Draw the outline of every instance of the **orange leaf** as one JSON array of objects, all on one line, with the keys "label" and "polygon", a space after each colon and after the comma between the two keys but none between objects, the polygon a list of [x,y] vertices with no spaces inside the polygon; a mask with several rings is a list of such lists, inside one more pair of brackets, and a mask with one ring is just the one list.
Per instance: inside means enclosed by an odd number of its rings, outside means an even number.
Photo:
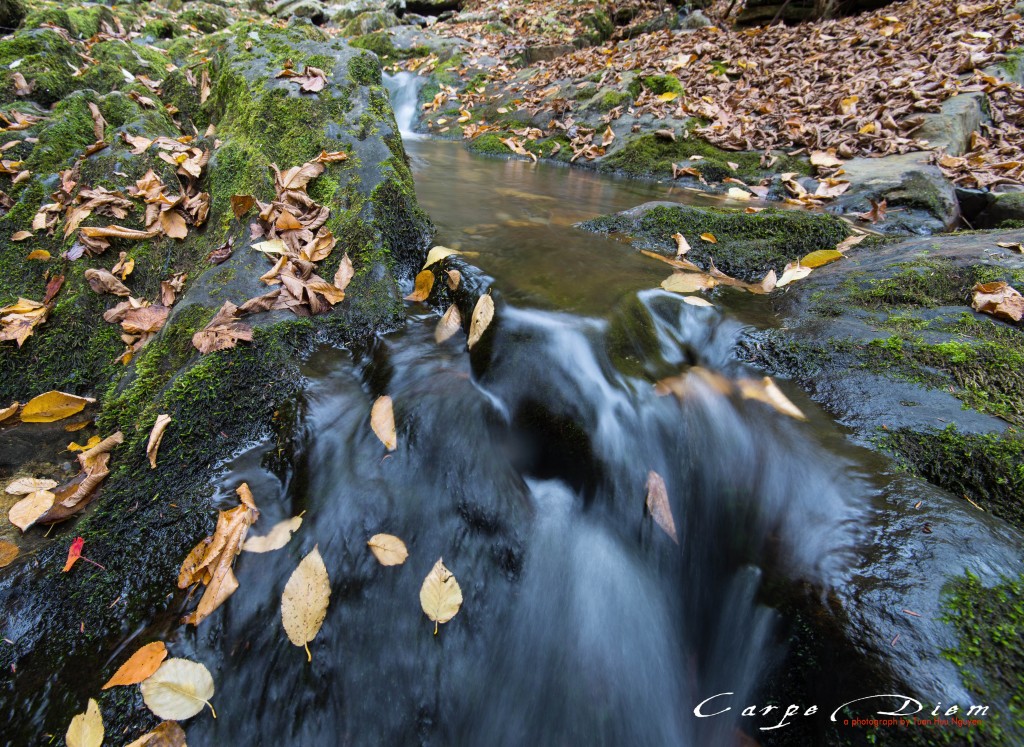
[{"label": "orange leaf", "polygon": [[81,537],[77,537],[72,543],[70,547],[66,563],[63,569],[63,572],[68,572],[74,565],[81,556],[82,550],[84,546],[84,539]]},{"label": "orange leaf", "polygon": [[159,640],[139,648],[100,689],[105,690],[116,686],[137,684],[142,682],[154,673],[167,656],[167,651],[164,643]]}]

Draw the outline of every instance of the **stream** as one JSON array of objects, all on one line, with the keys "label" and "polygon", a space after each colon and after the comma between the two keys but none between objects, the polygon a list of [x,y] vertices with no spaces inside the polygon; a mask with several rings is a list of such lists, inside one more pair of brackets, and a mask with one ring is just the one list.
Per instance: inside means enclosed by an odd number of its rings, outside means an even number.
[{"label": "stream", "polygon": [[[175,655],[204,663],[215,676],[217,719],[202,715],[184,723],[190,747],[245,745],[683,746],[826,743],[822,724],[764,731],[781,717],[743,718],[741,708],[765,702],[819,704],[821,724],[839,703],[876,692],[853,665],[843,684],[844,651],[871,647],[840,638],[821,641],[796,690],[788,690],[799,618],[782,600],[800,596],[821,610],[843,608],[842,623],[885,648],[902,621],[878,610],[903,606],[935,611],[942,578],[919,580],[937,567],[955,574],[971,556],[992,571],[1012,566],[1014,538],[987,517],[956,512],[949,535],[918,557],[914,540],[889,541],[879,518],[925,504],[920,514],[940,528],[953,500],[933,487],[892,472],[887,460],[851,441],[846,431],[793,385],[777,383],[809,419],[801,422],[715,386],[713,377],[690,377],[684,398],[659,395],[652,384],[697,366],[731,380],[763,376],[735,359],[735,343],[746,327],[779,325],[766,298],[721,289],[712,308],[694,307],[658,286],[670,271],[620,240],[580,231],[574,223],[656,199],[718,205],[712,198],[664,185],[613,179],[575,168],[472,156],[458,143],[426,139],[408,132],[417,105],[415,81],[406,74],[388,80],[422,206],[439,229],[434,242],[464,252],[463,282],[479,292],[492,287],[497,307],[492,334],[469,354],[464,333],[437,344],[438,310],[410,302],[405,327],[352,350],[323,348],[303,364],[307,383],[287,461],[277,458],[278,442],[253,443],[224,467],[215,502],[220,510],[237,506],[236,486],[247,481],[262,514],[250,534],[264,535],[274,523],[302,513],[303,524],[286,548],[267,554],[242,553],[235,564],[240,589],[200,627],[179,626],[163,637]],[[316,545],[331,578],[330,608],[310,655],[289,643],[280,623],[281,592],[294,568]],[[885,657],[897,672],[942,688],[949,699],[964,698],[925,620]],[[436,634],[419,605],[419,586],[439,556],[460,582],[464,599],[460,612]],[[679,541],[675,543],[644,509],[648,472],[659,473],[666,483]],[[394,399],[399,448],[388,455],[368,425],[370,406],[383,393]],[[365,544],[376,532],[398,535],[410,549],[404,566],[381,567]],[[723,692],[731,711],[696,719],[696,704]],[[104,671],[136,645],[131,638],[103,664]],[[1004,532],[1002,544],[972,541]]]}]

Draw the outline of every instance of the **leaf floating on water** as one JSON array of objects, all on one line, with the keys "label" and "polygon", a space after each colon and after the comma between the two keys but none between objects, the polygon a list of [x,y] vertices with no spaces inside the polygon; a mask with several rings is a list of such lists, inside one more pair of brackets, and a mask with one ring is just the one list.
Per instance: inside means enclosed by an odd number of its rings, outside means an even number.
[{"label": "leaf floating on water", "polygon": [[12,506],[8,516],[10,523],[25,532],[30,527],[53,506],[56,495],[46,490],[41,490],[32,493]]},{"label": "leaf floating on water", "polygon": [[73,717],[66,734],[66,741],[67,747],[101,747],[104,735],[104,729],[101,715],[97,701],[93,699],[89,699],[86,711]]},{"label": "leaf floating on water", "polygon": [[698,296],[686,296],[682,299],[683,302],[693,306],[702,307],[714,307],[714,304]]},{"label": "leaf floating on water", "polygon": [[442,246],[435,246],[429,251],[423,268],[424,270],[448,256],[459,254],[461,254],[461,252]]},{"label": "leaf floating on water", "polygon": [[474,308],[471,320],[467,343],[467,348],[472,349],[477,342],[478,343],[492,322],[495,310],[493,299],[489,293],[480,296]]},{"label": "leaf floating on water", "polygon": [[308,643],[314,640],[320,630],[325,618],[331,592],[328,573],[317,546],[312,550],[299,564],[290,576],[282,595],[282,623],[288,637],[293,644],[306,650],[308,661],[312,661]]},{"label": "leaf floating on water", "polygon": [[797,280],[805,278],[812,272],[812,268],[803,266],[799,262],[787,264],[782,275],[776,283],[776,287],[782,287]]},{"label": "leaf floating on water", "polygon": [[390,396],[384,395],[377,398],[372,407],[370,422],[373,431],[389,451],[394,451],[397,447],[397,439],[393,408],[393,402]]},{"label": "leaf floating on water", "polygon": [[677,248],[675,256],[677,260],[690,251],[691,248],[685,237],[680,233],[676,233],[671,236],[675,240]]},{"label": "leaf floating on water", "polygon": [[817,268],[838,260],[843,258],[844,256],[840,251],[832,249],[833,250],[818,250],[810,253],[801,258],[800,263],[803,267]]},{"label": "leaf floating on water", "polygon": [[408,553],[405,543],[399,538],[389,534],[375,534],[367,543],[374,555],[381,565],[388,566],[402,565],[408,557]]},{"label": "leaf floating on water", "polygon": [[713,289],[719,282],[710,275],[702,273],[696,273],[676,272],[661,283],[661,287],[670,291],[682,293],[691,293],[699,291]]},{"label": "leaf floating on water", "polygon": [[21,413],[21,422],[48,423],[63,419],[82,411],[86,405],[95,402],[95,398],[80,397],[55,390],[51,390],[32,399],[24,407]]},{"label": "leaf floating on water", "polygon": [[678,545],[679,542],[664,480],[656,471],[650,471],[648,475],[647,485],[646,508],[661,529]]},{"label": "leaf floating on water", "polygon": [[19,548],[14,544],[4,540],[0,540],[0,568],[3,568],[9,565],[17,558],[20,553]]},{"label": "leaf floating on water", "polygon": [[406,296],[404,300],[416,302],[421,302],[427,300],[433,287],[435,278],[433,271],[429,270],[424,270],[416,275],[414,291],[410,294]]},{"label": "leaf floating on water", "polygon": [[156,672],[167,656],[166,645],[161,641],[156,641],[141,647],[129,658],[101,688],[103,691],[113,687],[137,684],[143,682]]},{"label": "leaf floating on water", "polygon": [[173,421],[169,414],[159,414],[152,428],[147,446],[147,455],[152,469],[156,469],[157,456],[158,450],[167,426]]},{"label": "leaf floating on water", "polygon": [[446,341],[460,331],[462,326],[461,315],[456,304],[452,304],[442,317],[435,330],[435,341],[440,344]]},{"label": "leaf floating on water", "polygon": [[186,747],[185,734],[184,730],[174,721],[164,721],[148,733],[126,746],[127,747]]},{"label": "leaf floating on water", "polygon": [[155,715],[162,719],[177,721],[188,719],[197,714],[207,705],[214,712],[209,702],[214,693],[214,681],[206,667],[202,664],[181,658],[172,658],[163,662],[157,670],[140,685],[145,704]]},{"label": "leaf floating on water", "polygon": [[743,201],[751,200],[754,196],[745,190],[734,187],[730,187],[727,192],[727,196],[729,199]]},{"label": "leaf floating on water", "polygon": [[766,376],[762,379],[739,379],[736,383],[741,395],[745,398],[760,401],[769,405],[781,413],[798,420],[808,420],[805,414],[782,392],[771,378]]},{"label": "leaf floating on water", "polygon": [[429,619],[435,622],[434,635],[438,634],[438,625],[450,621],[458,612],[463,601],[462,591],[455,577],[443,564],[443,559],[439,558],[430,572],[425,578],[420,591],[420,600],[422,609]]},{"label": "leaf floating on water", "polygon": [[13,481],[6,486],[5,493],[12,495],[25,495],[42,490],[48,490],[58,485],[57,481],[51,479],[35,478],[29,478],[19,478]]},{"label": "leaf floating on water", "polygon": [[302,523],[302,516],[297,516],[277,523],[273,526],[268,534],[264,536],[249,537],[242,546],[243,551],[255,553],[263,553],[277,550],[284,547],[290,540],[293,533],[299,529]]}]

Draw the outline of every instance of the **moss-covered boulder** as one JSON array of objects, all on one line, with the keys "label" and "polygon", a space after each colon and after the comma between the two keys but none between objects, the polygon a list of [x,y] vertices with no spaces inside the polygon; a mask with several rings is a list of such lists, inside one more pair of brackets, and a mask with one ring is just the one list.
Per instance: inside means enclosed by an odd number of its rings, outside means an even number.
[{"label": "moss-covered boulder", "polygon": [[[668,202],[650,202],[622,212],[580,223],[582,229],[598,232],[621,234],[629,238],[634,246],[673,255],[676,248],[672,235],[680,232],[692,246],[686,258],[709,270],[711,263],[726,273],[748,281],[760,281],[770,269],[780,275],[786,264],[813,251],[832,248],[847,236],[848,230],[843,222],[826,215],[770,209],[752,215],[740,210],[698,207]],[[713,243],[700,237],[710,233],[718,243]]]},{"label": "moss-covered boulder", "polygon": [[[0,307],[22,297],[41,300],[52,278],[65,277],[47,318],[22,345],[0,342],[0,401],[7,405],[53,388],[98,399],[85,415],[96,422],[77,436],[123,432],[125,442],[111,454],[112,472],[92,505],[79,517],[48,534],[33,528],[23,537],[4,522],[0,535],[24,545],[23,556],[0,574],[0,601],[5,611],[0,666],[12,675],[0,695],[1,712],[36,714],[5,727],[5,738],[26,745],[43,733],[62,733],[86,697],[100,697],[106,729],[129,740],[148,724],[137,688],[99,694],[108,657],[130,629],[171,623],[182,600],[173,593],[180,560],[213,526],[217,512],[210,503],[216,466],[247,443],[288,431],[302,385],[301,356],[321,342],[348,343],[400,324],[404,313],[397,282],[416,272],[429,242],[432,227],[416,203],[411,176],[375,56],[327,37],[309,23],[283,27],[240,23],[175,53],[183,71],[173,87],[151,90],[137,81],[85,88],[77,78],[69,88],[40,86],[25,100],[3,108],[10,122],[30,114],[28,127],[10,133],[23,141],[4,156],[21,160],[30,178],[3,186],[13,204],[0,219]],[[275,194],[271,163],[283,169],[309,162],[323,152],[347,154],[347,160],[329,162],[308,188],[309,197],[329,210],[325,225],[339,241],[317,272],[330,279],[346,253],[356,269],[345,298],[327,313],[302,318],[286,311],[261,312],[245,319],[254,327],[253,342],[201,356],[191,340],[226,300],[238,304],[270,289],[258,279],[272,264],[251,248],[254,213],[236,219],[230,197],[245,193],[269,202]],[[70,178],[74,195],[86,187],[124,191],[149,169],[177,190],[176,162],[158,145],[139,143],[161,137],[184,140],[209,153],[196,187],[211,195],[207,220],[193,222],[183,240],[157,235],[138,242],[120,239],[98,256],[76,258],[77,231],[65,232],[62,214],[51,233],[39,230],[28,243],[11,241]],[[186,276],[167,323],[126,365],[120,327],[101,317],[120,298],[94,293],[83,275],[86,268],[111,269],[123,251],[135,270],[123,280],[135,297],[160,299],[162,281]],[[59,69],[65,55],[77,56],[79,42],[48,30],[26,30],[7,42],[31,44],[41,68]],[[84,536],[90,557],[106,567],[105,573],[61,574],[69,541]],[[149,430],[160,412],[174,419],[163,440],[157,469],[151,469],[145,454]],[[297,71],[309,66],[325,71],[324,89],[310,93],[289,77],[278,77],[289,59]],[[143,204],[118,218],[92,213],[81,225],[142,227]],[[31,427],[13,420],[0,425],[0,449]],[[206,258],[231,240],[232,256],[216,266]],[[164,57],[139,54],[151,76]],[[35,247],[49,251],[49,263],[25,259]],[[101,133],[106,147],[92,146]],[[56,448],[48,461],[63,459]],[[89,104],[103,117],[102,128]]]}]

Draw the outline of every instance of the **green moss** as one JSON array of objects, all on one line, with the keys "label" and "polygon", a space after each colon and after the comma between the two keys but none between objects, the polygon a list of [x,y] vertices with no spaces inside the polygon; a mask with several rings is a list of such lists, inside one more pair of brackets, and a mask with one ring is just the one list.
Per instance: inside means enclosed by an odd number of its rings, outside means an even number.
[{"label": "green moss", "polygon": [[[603,171],[612,171],[638,178],[672,176],[672,164],[687,160],[695,156],[702,157],[692,165],[700,170],[706,180],[713,182],[732,176],[747,181],[755,180],[769,172],[760,166],[760,154],[755,153],[723,151],[698,138],[679,138],[675,141],[664,140],[647,133],[629,141],[620,149],[604,159],[599,168]],[[784,156],[774,165],[772,171],[806,173],[810,167],[800,159]],[[740,168],[733,170],[727,162],[737,163]]]},{"label": "green moss", "polygon": [[1020,499],[1024,486],[1024,434],[1012,427],[1002,434],[965,434],[950,425],[946,429],[921,433],[904,429],[885,433],[880,440],[880,446],[894,454],[900,462],[917,474],[957,496],[967,496],[986,510],[1024,529],[1024,506]]},{"label": "green moss", "polygon": [[583,27],[590,30],[582,35],[582,40],[592,45],[599,44],[610,38],[614,32],[615,28],[614,24],[604,9],[599,6],[594,8],[592,12],[584,15],[580,18],[580,22]]},{"label": "green moss", "polygon": [[[9,39],[0,40],[0,86],[0,103],[7,103],[20,100],[15,91],[13,76],[15,72],[20,72],[33,87],[32,100],[47,107],[77,88],[78,81],[71,77],[71,72],[83,63],[70,44],[54,31],[47,29],[19,32]],[[17,60],[21,61],[16,70],[11,70],[9,65]]]},{"label": "green moss", "polygon": [[627,91],[635,98],[639,96],[643,88],[647,88],[653,95],[661,95],[667,93],[683,94],[684,90],[677,76],[666,74],[665,75],[647,76],[640,79],[634,79],[629,85]]},{"label": "green moss", "polygon": [[352,38],[348,41],[351,46],[371,51],[378,55],[382,60],[389,59],[401,59],[426,56],[431,53],[428,48],[421,46],[411,48],[406,50],[402,50],[395,47],[388,32],[383,30]]},{"label": "green moss", "polygon": [[[750,215],[740,210],[702,208],[680,205],[654,207],[637,218],[627,217],[620,214],[603,217],[581,224],[587,230],[624,233],[639,239],[641,244],[665,251],[674,251],[672,233],[681,233],[688,238],[692,248],[687,258],[707,268],[713,260],[718,268],[732,275],[749,280],[760,280],[771,268],[780,274],[786,263],[818,249],[832,248],[849,233],[843,222],[830,216],[769,209]],[[698,237],[706,233],[714,234],[718,244],[709,243]]]},{"label": "green moss", "polygon": [[1006,72],[1009,78],[1014,78],[1018,75],[1022,65],[1024,65],[1024,48],[1018,47],[1009,50],[1005,52],[1007,58],[1000,65]]},{"label": "green moss", "polygon": [[230,22],[226,11],[222,8],[208,3],[190,2],[184,11],[178,16],[179,22],[192,25],[199,31],[205,34],[213,33],[228,26]]},{"label": "green moss", "polygon": [[504,156],[508,157],[512,154],[506,145],[501,142],[501,138],[508,136],[492,132],[481,135],[470,141],[467,147],[472,152],[483,155]]},{"label": "green moss", "polygon": [[349,67],[349,74],[354,83],[358,85],[373,86],[382,84],[382,76],[379,61],[375,60],[368,55],[361,55],[351,60]]},{"label": "green moss", "polygon": [[904,178],[901,187],[897,190],[892,190],[885,195],[889,207],[899,207],[926,211],[933,216],[941,218],[949,212],[944,208],[944,201],[937,185],[920,173],[911,173]]},{"label": "green moss", "polygon": [[977,576],[966,570],[964,576],[953,579],[944,588],[944,621],[953,625],[958,635],[958,647],[943,651],[943,656],[954,663],[959,669],[966,685],[986,704],[1005,704],[1005,709],[998,707],[991,708],[979,727],[973,727],[969,733],[973,744],[1004,744],[1019,743],[1024,727],[1024,574],[1015,578],[1004,578],[996,586],[986,587]]},{"label": "green moss", "polygon": [[616,107],[630,104],[633,98],[629,93],[611,90],[606,92],[596,103],[596,108],[602,112],[607,112]]}]

